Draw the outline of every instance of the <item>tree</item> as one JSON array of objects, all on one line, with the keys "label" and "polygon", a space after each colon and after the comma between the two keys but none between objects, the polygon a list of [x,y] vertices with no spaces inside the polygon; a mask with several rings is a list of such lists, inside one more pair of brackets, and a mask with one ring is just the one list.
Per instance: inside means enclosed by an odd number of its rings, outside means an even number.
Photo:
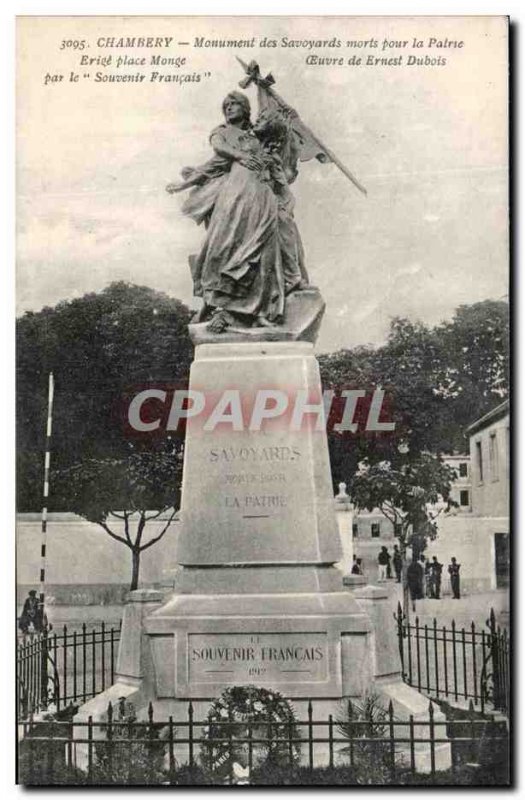
[{"label": "tree", "polygon": [[[441,461],[438,457],[426,453],[413,460],[399,456],[398,463],[384,462],[371,465],[364,462],[350,482],[349,492],[356,507],[360,510],[372,511],[377,508],[394,525],[394,533],[399,542],[400,551],[403,564],[404,613],[408,615],[408,589],[406,582],[407,549],[411,547],[413,559],[417,559],[427,546],[428,540],[434,540],[437,534],[437,518],[440,512],[435,509],[439,501],[448,501],[451,485],[457,476],[455,470]],[[443,505],[442,511],[448,506]]]},{"label": "tree", "polygon": [[[89,459],[125,458],[128,451],[129,437],[123,422],[125,400],[138,389],[154,382],[184,387],[187,383],[193,351],[187,328],[191,315],[189,309],[178,300],[146,287],[117,281],[98,293],[90,293],[36,313],[28,312],[17,321],[17,423],[18,509],[24,511],[36,511],[40,508],[46,421],[48,372],[54,371],[55,387],[52,463],[57,469],[66,469]],[[68,510],[59,500],[51,483],[50,506],[51,510]]]},{"label": "tree", "polygon": [[[395,459],[398,446],[402,443],[407,447],[411,458],[416,458],[423,452],[445,453],[466,452],[468,444],[465,434],[466,427],[500,402],[508,393],[509,351],[509,318],[507,302],[488,300],[468,306],[459,306],[452,320],[431,328],[420,322],[401,318],[392,319],[388,340],[378,348],[358,347],[319,356],[323,387],[338,390],[346,388],[363,389],[369,394],[377,387],[381,387],[389,401],[389,418],[395,422],[395,431],[387,434],[371,434],[360,425],[356,434],[329,432],[329,444],[334,482],[347,481],[365,457],[370,464]],[[365,412],[366,399],[358,402],[356,413]]]},{"label": "tree", "polygon": [[[55,482],[62,502],[69,510],[98,525],[110,536],[131,550],[132,567],[130,591],[138,587],[141,554],[160,540],[169,528],[180,502],[180,488],[182,477],[182,449],[170,443],[155,452],[131,451],[126,458],[88,459],[55,474]],[[170,513],[166,524],[153,537],[146,539],[146,528],[149,521],[157,519],[169,509]]]}]

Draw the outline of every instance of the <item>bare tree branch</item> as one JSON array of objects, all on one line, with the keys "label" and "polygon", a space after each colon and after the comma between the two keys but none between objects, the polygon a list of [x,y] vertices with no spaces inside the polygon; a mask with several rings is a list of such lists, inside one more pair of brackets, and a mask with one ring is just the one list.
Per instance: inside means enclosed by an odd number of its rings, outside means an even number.
[{"label": "bare tree branch", "polygon": [[140,548],[141,552],[154,544],[161,539],[169,527],[176,513],[174,509],[167,523],[162,530],[158,535]]},{"label": "bare tree branch", "polygon": [[111,537],[120,542],[125,544],[126,546],[130,546],[129,541],[124,538],[119,536],[112,531],[111,530],[106,523],[100,521],[96,523],[101,526]]},{"label": "bare tree branch", "polygon": [[146,521],[149,521],[157,518],[166,511],[168,510],[169,506],[167,507],[162,509],[156,513],[151,515],[152,516],[145,516]]}]

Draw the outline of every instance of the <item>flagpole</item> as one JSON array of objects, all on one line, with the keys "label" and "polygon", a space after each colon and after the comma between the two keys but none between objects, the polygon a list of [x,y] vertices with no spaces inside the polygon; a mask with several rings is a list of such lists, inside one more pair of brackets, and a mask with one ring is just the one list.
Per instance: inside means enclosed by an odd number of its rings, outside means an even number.
[{"label": "flagpole", "polygon": [[[265,90],[277,103],[282,109],[289,109],[288,103],[271,87],[268,78],[273,84],[273,77],[269,76],[265,79],[260,80],[258,72],[258,66],[253,61],[251,65],[247,65],[240,57],[235,56],[248,76],[248,78],[243,80],[240,85],[244,88],[252,81],[258,86],[262,86]],[[335,154],[334,152],[325,145],[301,119],[301,124],[306,132],[320,148],[339,169],[354,185],[361,193],[367,196],[367,190],[350,171]],[[252,65],[255,66],[256,74],[249,70]]]},{"label": "flagpole", "polygon": [[49,494],[49,480],[51,449],[52,419],[54,390],[54,380],[53,373],[50,371],[48,383],[48,401],[44,468],[43,501],[41,520],[41,556],[40,579],[40,596],[39,600],[40,612],[40,618],[43,628],[45,617],[45,582],[46,560],[48,498]]}]

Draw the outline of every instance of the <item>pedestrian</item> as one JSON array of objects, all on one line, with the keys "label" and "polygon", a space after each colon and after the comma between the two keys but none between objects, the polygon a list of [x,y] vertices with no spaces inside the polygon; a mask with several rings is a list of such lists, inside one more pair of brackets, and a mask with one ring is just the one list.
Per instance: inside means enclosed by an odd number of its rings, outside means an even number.
[{"label": "pedestrian", "polygon": [[394,545],[393,562],[394,569],[397,583],[401,583],[402,567],[402,557],[398,545]]},{"label": "pedestrian", "polygon": [[427,588],[427,584],[425,568],[425,560],[423,556],[419,556],[417,560],[418,563],[421,567],[422,574],[421,581],[421,597],[422,599],[426,597]]},{"label": "pedestrian", "polygon": [[407,569],[407,583],[412,603],[412,610],[415,611],[416,609],[415,601],[423,598],[423,587],[424,571],[421,563],[413,558]]},{"label": "pedestrian", "polygon": [[432,592],[431,596],[435,599],[440,599],[441,586],[442,574],[443,565],[439,562],[436,556],[433,556],[432,559],[431,569],[432,583]]},{"label": "pedestrian", "polygon": [[387,565],[387,579],[391,579],[392,577],[391,558],[390,554],[387,549],[388,560]]},{"label": "pedestrian", "polygon": [[351,570],[351,574],[356,575],[357,575],[361,574],[357,556],[354,553],[353,558],[353,564]]},{"label": "pedestrian", "polygon": [[461,565],[457,563],[456,558],[452,556],[451,561],[448,567],[448,571],[450,576],[450,580],[453,597],[453,599],[460,599],[460,569]]},{"label": "pedestrian", "polygon": [[34,590],[30,590],[27,597],[24,602],[22,613],[20,617],[18,627],[23,634],[27,634],[31,626],[35,633],[42,631],[42,624],[41,620],[42,616],[39,607],[39,603],[37,599],[37,592]]},{"label": "pedestrian", "polygon": [[433,589],[432,584],[432,577],[431,566],[430,562],[428,558],[423,558],[422,562],[424,570],[424,597],[431,598]]},{"label": "pedestrian", "polygon": [[378,568],[378,580],[386,580],[387,576],[387,568],[390,561],[390,556],[386,547],[387,546],[382,546],[377,558]]}]

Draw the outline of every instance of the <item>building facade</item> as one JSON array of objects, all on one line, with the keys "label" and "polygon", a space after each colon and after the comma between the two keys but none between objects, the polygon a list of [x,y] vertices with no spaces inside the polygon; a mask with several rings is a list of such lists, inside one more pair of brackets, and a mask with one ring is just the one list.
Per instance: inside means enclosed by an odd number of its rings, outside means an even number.
[{"label": "building facade", "polygon": [[[502,589],[508,585],[510,557],[509,506],[510,464],[510,427],[509,402],[505,401],[471,425],[466,432],[469,439],[469,456],[454,454],[443,456],[444,462],[455,469],[457,476],[451,491],[451,499],[458,505],[438,518],[438,537],[428,545],[425,556],[431,559],[434,554],[446,569],[453,555],[461,565],[461,583],[463,590],[469,592]],[[391,553],[396,542],[394,525],[378,511],[355,514],[352,527],[355,554],[362,559],[365,570],[370,580],[377,580],[377,557],[382,545],[386,545]],[[450,590],[446,578],[443,582],[444,593]]]}]

